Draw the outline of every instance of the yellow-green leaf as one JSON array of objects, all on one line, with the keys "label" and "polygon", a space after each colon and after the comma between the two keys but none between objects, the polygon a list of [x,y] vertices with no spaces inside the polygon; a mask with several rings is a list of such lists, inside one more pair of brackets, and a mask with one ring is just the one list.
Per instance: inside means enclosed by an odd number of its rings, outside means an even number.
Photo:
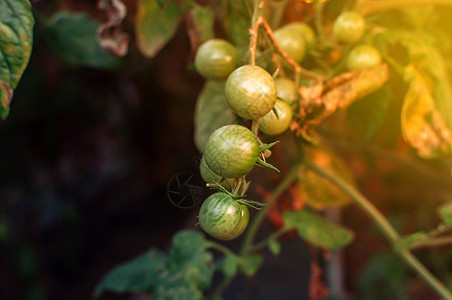
[{"label": "yellow-green leaf", "polygon": [[[350,202],[350,198],[334,185],[324,178],[309,170],[303,169],[300,174],[300,180],[296,186],[296,189],[299,194],[301,199],[308,205],[316,209],[321,210],[330,207],[339,207],[347,204]],[[313,162],[317,165],[342,178],[352,185],[353,183],[353,179],[344,162],[337,157],[334,153],[321,145],[314,148],[305,148],[305,154],[308,160]]]},{"label": "yellow-green leaf", "polygon": [[401,120],[402,133],[406,142],[416,149],[419,155],[424,158],[431,158],[436,157],[442,154],[450,155],[452,152],[452,133],[448,128],[445,123],[440,112],[436,109],[434,100],[432,96],[430,88],[422,75],[413,68],[409,68],[407,73],[411,80],[409,88],[405,97],[402,109]]},{"label": "yellow-green leaf", "polygon": [[301,238],[316,246],[332,250],[339,250],[351,242],[354,236],[351,231],[339,225],[327,221],[315,213],[310,212],[306,209],[304,209],[299,211],[287,212],[284,215],[285,226],[288,228],[296,228]]},{"label": "yellow-green leaf", "polygon": [[181,15],[186,11],[188,5],[181,6],[171,1],[166,1],[164,4],[163,9],[156,0],[139,0],[137,4],[138,9],[135,26],[137,41],[137,45],[141,53],[147,57],[153,57],[173,36],[181,19]]}]

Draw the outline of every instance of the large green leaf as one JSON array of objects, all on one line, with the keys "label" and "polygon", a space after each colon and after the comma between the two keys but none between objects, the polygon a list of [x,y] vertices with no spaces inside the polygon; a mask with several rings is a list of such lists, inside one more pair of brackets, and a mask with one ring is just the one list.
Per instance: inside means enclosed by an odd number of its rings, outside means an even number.
[{"label": "large green leaf", "polygon": [[29,0],[0,0],[0,117],[5,118],[9,112],[9,106],[13,95],[13,91],[16,87],[28,63],[31,54],[32,46],[32,39],[34,20],[31,11],[31,6]]},{"label": "large green leaf", "polygon": [[181,1],[182,5],[176,4],[175,1],[165,1],[163,8],[159,5],[159,1],[153,0],[138,0],[138,9],[135,27],[138,47],[141,53],[147,57],[153,57],[173,36],[181,19],[182,14],[187,11],[192,1]]},{"label": "large green leaf", "polygon": [[167,256],[158,250],[152,249],[145,254],[131,261],[119,266],[108,274],[98,285],[94,293],[95,297],[100,296],[104,291],[109,290],[121,293],[124,292],[141,292],[153,294],[153,299],[201,299],[203,290],[207,289],[210,285],[214,269],[212,254],[207,251],[207,242],[201,233],[187,230],[177,233],[173,238],[173,244]]},{"label": "large green leaf", "polygon": [[119,65],[122,60],[108,52],[100,45],[96,37],[96,31],[100,23],[92,19],[86,13],[56,12],[47,24],[46,33],[47,44],[56,55],[65,61],[72,64],[89,66],[99,68],[113,68]]},{"label": "large green leaf", "polygon": [[222,126],[229,124],[235,119],[235,115],[227,104],[224,94],[224,82],[207,81],[197,100],[195,115],[195,135],[194,137],[195,143],[199,151],[203,151],[205,145],[211,133]]},{"label": "large green leaf", "polygon": [[[159,278],[158,287],[153,294],[156,299],[199,299],[203,297],[201,291],[207,289],[210,285],[214,270],[213,257],[211,253],[206,250],[207,243],[204,237],[201,233],[193,231],[181,231],[174,236],[173,241],[173,246],[170,251],[165,270]],[[170,295],[169,291],[173,292]]]},{"label": "large green leaf", "polygon": [[307,210],[305,209],[299,211],[287,212],[284,215],[285,226],[288,228],[296,228],[301,238],[316,246],[317,246],[331,250],[339,250],[351,242],[354,236],[352,232],[341,226],[327,221],[318,215]]},{"label": "large green leaf", "polygon": [[103,280],[96,287],[94,294],[95,297],[99,297],[104,291],[108,290],[120,293],[125,292],[132,292],[149,291],[153,288],[158,277],[158,272],[164,268],[166,260],[166,255],[158,250],[152,248],[150,251],[130,261],[120,265],[107,274]]},{"label": "large green leaf", "polygon": [[348,118],[355,129],[361,133],[364,137],[368,139],[373,136],[383,123],[388,106],[391,98],[391,93],[386,85],[375,92],[363,98],[359,101],[353,103],[348,109]]}]

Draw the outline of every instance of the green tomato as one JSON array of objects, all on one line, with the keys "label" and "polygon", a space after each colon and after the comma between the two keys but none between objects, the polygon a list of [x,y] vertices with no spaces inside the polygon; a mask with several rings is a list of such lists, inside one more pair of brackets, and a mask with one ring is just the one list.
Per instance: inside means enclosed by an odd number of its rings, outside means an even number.
[{"label": "green tomato", "polygon": [[239,125],[226,125],[213,132],[207,141],[203,155],[208,166],[213,172],[224,178],[236,178],[244,175],[250,172],[258,158],[259,148],[256,136],[248,129]]},{"label": "green tomato", "polygon": [[277,94],[278,98],[290,104],[291,103],[295,100],[297,99],[297,92],[296,90],[294,81],[290,79],[286,78],[277,78],[275,81],[277,92]]},{"label": "green tomato", "polygon": [[347,67],[349,71],[355,70],[366,69],[374,67],[380,64],[382,60],[380,54],[378,50],[372,46],[366,45],[358,45],[352,49],[347,58]]},{"label": "green tomato", "polygon": [[299,26],[299,23],[290,23],[278,29],[274,32],[274,36],[278,44],[283,51],[287,53],[288,56],[300,64],[305,55],[306,49],[306,42],[304,37],[302,31]]},{"label": "green tomato", "polygon": [[314,31],[308,24],[300,22],[293,22],[295,23],[291,23],[298,32],[302,35],[305,40],[306,44],[307,47],[312,48],[314,45],[316,41],[316,36]]},{"label": "green tomato", "polygon": [[210,39],[202,44],[198,49],[195,58],[195,62],[194,62],[196,70],[205,78],[211,80],[219,80],[217,81],[225,80],[236,67],[237,52],[234,46],[227,41],[220,39]]},{"label": "green tomato", "polygon": [[236,179],[234,178],[227,178],[222,181],[223,177],[222,177],[211,170],[207,164],[205,160],[204,155],[201,159],[200,166],[200,174],[204,181],[208,183],[219,183],[225,188],[229,188],[233,187],[236,183]]},{"label": "green tomato", "polygon": [[249,210],[247,206],[242,204],[241,206],[242,212],[241,217],[242,215],[241,220],[239,224],[235,230],[231,233],[231,235],[233,238],[237,237],[242,234],[245,230],[248,224],[249,220]]},{"label": "green tomato", "polygon": [[202,229],[211,236],[223,240],[230,240],[237,237],[243,232],[247,225],[249,217],[248,209],[242,205],[227,194],[222,192],[217,192],[206,199],[201,208],[199,214],[199,223]]},{"label": "green tomato", "polygon": [[259,127],[262,132],[268,135],[278,135],[282,133],[287,130],[291,122],[293,115],[293,111],[289,104],[278,99],[275,105],[275,108],[278,113],[278,118],[273,111],[271,111],[259,120]]},{"label": "green tomato", "polygon": [[364,33],[366,28],[366,24],[364,18],[356,12],[348,11],[350,12],[345,12],[339,15],[337,19],[335,20],[333,30],[334,35],[340,42],[347,43],[351,44],[356,42],[361,39]]},{"label": "green tomato", "polygon": [[253,65],[244,65],[233,71],[226,81],[225,88],[225,95],[228,104],[235,113],[241,117],[247,119],[257,119],[265,115],[271,110],[275,103],[277,98],[276,85],[271,75],[261,67]]}]

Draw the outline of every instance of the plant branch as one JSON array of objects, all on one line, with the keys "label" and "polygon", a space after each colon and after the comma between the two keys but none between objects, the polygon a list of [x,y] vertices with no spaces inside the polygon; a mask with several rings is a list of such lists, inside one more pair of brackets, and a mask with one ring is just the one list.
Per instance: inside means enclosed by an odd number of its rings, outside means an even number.
[{"label": "plant branch", "polygon": [[445,245],[452,244],[452,236],[444,236],[442,237],[430,238],[422,241],[416,242],[415,242],[408,247],[410,250],[417,249],[431,247],[443,246]]},{"label": "plant branch", "polygon": [[412,254],[409,250],[397,250],[394,246],[400,238],[400,236],[389,222],[374,205],[353,187],[343,180],[317,166],[307,162],[307,166],[313,171],[326,179],[339,188],[345,193],[369,215],[376,224],[393,247],[393,250],[434,289],[444,298],[451,300],[452,296],[451,292],[436,278],[432,275],[428,269],[415,257]]},{"label": "plant branch", "polygon": [[275,240],[285,233],[289,230],[291,229],[283,227],[273,233],[263,240],[250,247],[250,251],[252,252],[260,249],[266,247],[268,243],[272,240]]},{"label": "plant branch", "polygon": [[267,204],[257,215],[247,231],[247,234],[244,241],[241,252],[242,255],[250,251],[250,249],[258,230],[265,218],[267,210],[271,207],[278,198],[289,186],[293,182],[297,176],[302,163],[300,162],[295,164],[291,170],[278,185],[273,191],[272,195],[268,198]]},{"label": "plant branch", "polygon": [[236,257],[238,256],[228,248],[218,243],[212,241],[208,241],[206,247],[212,249],[214,249],[219,251],[226,255],[230,255]]}]

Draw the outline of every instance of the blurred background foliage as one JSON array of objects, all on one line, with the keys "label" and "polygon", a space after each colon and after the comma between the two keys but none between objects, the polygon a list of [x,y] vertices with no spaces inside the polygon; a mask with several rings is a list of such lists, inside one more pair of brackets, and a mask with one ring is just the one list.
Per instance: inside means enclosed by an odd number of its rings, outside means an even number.
[{"label": "blurred background foliage", "polygon": [[[165,27],[153,26],[159,1],[123,1],[128,9],[122,27],[131,40],[126,57],[119,58],[105,51],[96,40],[96,29],[108,18],[93,0],[32,1],[36,21],[32,56],[28,67],[15,92],[9,117],[0,124],[0,299],[88,299],[98,281],[112,267],[145,251],[151,246],[166,248],[174,232],[182,228],[194,228],[198,209],[184,210],[174,208],[166,198],[166,187],[172,176],[181,171],[197,172],[199,156],[193,141],[193,118],[196,100],[204,82],[192,69],[193,53],[200,41],[214,35],[201,25],[212,21],[212,16],[200,6],[188,13],[197,16],[189,21],[178,19],[189,10],[184,5],[168,10],[170,22]],[[450,158],[420,159],[401,137],[400,114],[405,92],[410,88],[401,77],[395,76],[388,86],[328,120],[322,128],[329,147],[345,161],[358,187],[382,209],[399,231],[407,234],[417,230],[434,228],[438,222],[436,207],[452,198],[452,186],[450,182]],[[434,299],[432,292],[423,286],[393,255],[386,252],[387,246],[366,216],[357,207],[347,206],[342,211],[343,224],[356,231],[356,240],[345,252],[346,288],[360,299]],[[441,34],[443,44],[438,47],[443,53],[449,51],[452,34],[452,8],[431,8],[399,11],[373,16],[380,25],[412,29],[421,24],[429,31]],[[230,1],[226,30],[215,28],[217,37],[229,35],[237,46],[245,48],[248,42],[246,6]],[[450,288],[452,256],[446,247],[436,250],[420,250],[416,253]],[[389,45],[392,57],[403,65],[407,57],[409,40],[395,34],[382,36],[373,43]],[[296,0],[290,1],[284,15],[285,21],[310,20],[310,7]],[[338,1],[330,1],[325,10],[325,17],[332,21],[339,12]],[[280,149],[273,154],[284,169],[283,157],[288,150]],[[448,74],[451,70],[450,57],[446,55],[441,67]],[[300,253],[289,249],[282,253],[288,262]],[[153,44],[147,37],[162,35],[161,44]],[[307,282],[307,271],[297,277]],[[262,185],[275,179],[261,178]],[[187,35],[187,30],[198,30],[197,34]],[[303,256],[310,257],[305,246]],[[300,282],[288,282],[296,287]],[[109,293],[105,299],[116,297]]]}]

